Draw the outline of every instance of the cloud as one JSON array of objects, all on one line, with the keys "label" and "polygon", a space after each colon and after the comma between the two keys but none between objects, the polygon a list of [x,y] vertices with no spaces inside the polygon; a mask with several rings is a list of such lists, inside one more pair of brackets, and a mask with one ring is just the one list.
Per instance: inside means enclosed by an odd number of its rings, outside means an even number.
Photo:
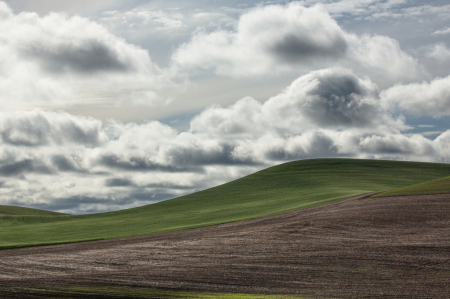
[{"label": "cloud", "polygon": [[[290,98],[290,104],[295,104],[289,109],[285,106],[281,109],[285,109],[291,113],[302,113],[309,123],[313,123],[317,126],[324,128],[331,127],[336,129],[350,127],[362,127],[374,125],[383,119],[383,114],[379,109],[377,103],[377,88],[372,82],[359,79],[349,71],[340,69],[331,69],[313,72],[300,78],[293,83],[286,92],[286,96]],[[284,99],[280,96],[272,99],[267,103],[270,110],[274,106],[278,106]]]},{"label": "cloud", "polygon": [[438,30],[431,34],[436,35],[443,35],[450,34],[450,28],[446,28],[448,29]]},{"label": "cloud", "polygon": [[13,12],[5,2],[0,2],[0,18],[3,20],[10,18],[13,16]]},{"label": "cloud", "polygon": [[211,71],[221,75],[236,76],[272,75],[284,72],[303,72],[332,65],[351,67],[360,73],[373,75],[376,79],[387,78],[387,80],[413,80],[420,76],[421,71],[416,61],[410,56],[401,50],[399,44],[393,39],[383,36],[358,36],[346,33],[330,16],[322,6],[318,5],[308,8],[304,7],[297,3],[291,3],[285,6],[275,5],[255,8],[241,16],[236,30],[219,30],[208,33],[204,32],[196,33],[189,42],[179,47],[172,57],[173,62],[183,69],[197,69]]},{"label": "cloud", "polygon": [[161,66],[170,67],[170,56],[179,45],[186,42],[190,37],[192,33],[201,30],[208,31],[233,28],[237,22],[236,19],[242,10],[232,10],[222,7],[218,7],[200,6],[196,3],[191,8],[189,3],[181,9],[166,8],[165,10],[152,8],[152,5],[145,5],[132,9],[124,11],[110,11],[104,12],[98,21],[109,29],[113,33],[124,38],[131,43],[140,45],[148,51],[154,60]]},{"label": "cloud", "polygon": [[[328,3],[324,3],[323,6],[332,16],[339,19],[341,18],[345,19],[351,16],[371,21],[377,21],[381,19],[390,19],[394,20],[405,19],[417,19],[423,21],[424,17],[445,19],[450,10],[450,5],[439,5],[439,3],[432,3],[435,5],[419,5],[413,6],[406,0],[390,0],[386,1],[380,0],[361,0],[357,1],[353,0],[341,0]],[[307,5],[311,1],[302,1]],[[312,1],[312,3],[316,3],[316,1]]]},{"label": "cloud", "polygon": [[371,135],[361,140],[359,144],[364,152],[368,153],[372,153],[380,155],[402,155],[409,154],[429,156],[433,155],[435,151],[434,150],[431,141],[428,141],[419,135],[414,135],[410,137],[394,135],[382,136]]},{"label": "cloud", "polygon": [[128,72],[132,67],[123,62],[105,45],[93,40],[87,41],[80,45],[58,45],[55,47],[48,47],[48,45],[38,44],[34,44],[30,47],[28,46],[21,51],[26,58],[34,59],[41,63],[43,67],[46,71],[54,73],[77,72],[84,74],[93,74],[104,71]]},{"label": "cloud", "polygon": [[348,0],[342,0],[340,1],[336,1],[329,3],[325,3],[324,6],[327,11],[335,17],[345,17],[349,15],[359,16],[360,17],[371,16],[371,17],[383,15],[396,15],[393,11],[397,10],[401,6],[406,3],[406,0],[391,0],[387,1],[371,0],[360,1]]},{"label": "cloud", "polygon": [[154,94],[166,84],[171,84],[160,68],[153,63],[146,51],[136,46],[129,44],[122,39],[112,34],[104,27],[86,18],[77,16],[69,17],[63,13],[51,13],[41,18],[35,13],[23,12],[15,15],[4,2],[0,2],[0,28],[2,41],[0,45],[0,84],[5,87],[0,91],[0,101],[4,107],[15,107],[21,103],[32,101],[45,101],[51,103],[63,104],[69,102],[75,102],[80,98],[88,96],[93,97],[109,94],[113,102],[118,100],[117,96],[125,90],[139,88]]},{"label": "cloud", "polygon": [[376,80],[378,84],[385,86],[390,86],[394,83],[415,81],[424,75],[424,71],[414,58],[402,51],[399,43],[395,40],[385,36],[375,35],[368,35],[358,36],[351,34],[347,34],[347,40],[349,44],[349,49],[346,62],[341,63],[345,66],[349,67],[358,74],[368,75],[372,80]]},{"label": "cloud", "polygon": [[286,69],[288,63],[297,62],[309,63],[309,58],[328,58],[332,60],[345,54],[346,44],[342,31],[336,23],[319,7],[307,9],[294,3],[286,7],[278,6],[267,6],[255,9],[241,16],[236,32],[219,30],[211,33],[199,33],[193,36],[191,42],[183,45],[173,54],[173,60],[180,65],[187,67],[215,68],[219,74],[232,75],[251,75],[265,73],[275,64],[281,63]]},{"label": "cloud", "polygon": [[25,172],[29,173],[50,174],[52,173],[52,170],[38,162],[30,159],[26,159],[21,161],[11,163],[7,162],[0,166],[0,174],[6,177],[19,175]]},{"label": "cloud", "polygon": [[243,15],[239,22],[237,35],[235,41],[237,47],[244,47],[246,44],[271,54],[278,60],[287,63],[303,61],[316,57],[327,58],[339,57],[345,54],[347,47],[342,30],[339,27],[323,10],[318,7],[309,9],[305,9],[297,5],[292,4],[286,8],[279,6],[268,6],[253,10]]},{"label": "cloud", "polygon": [[34,147],[57,144],[56,145],[70,144],[93,147],[105,142],[107,138],[104,132],[101,131],[102,122],[91,118],[76,117],[66,113],[61,113],[49,114],[39,110],[29,112],[23,111],[0,112],[0,135],[2,143],[8,145]]},{"label": "cloud", "polygon": [[101,21],[110,27],[114,27],[117,31],[117,27],[123,27],[125,23],[127,28],[123,28],[123,30],[129,30],[133,31],[144,30],[160,31],[165,33],[169,32],[173,32],[174,29],[177,30],[186,26],[184,23],[184,16],[179,13],[170,13],[159,10],[149,10],[138,8],[124,12],[112,11],[104,12]]},{"label": "cloud", "polygon": [[430,48],[427,54],[428,57],[431,57],[436,59],[441,62],[447,61],[450,60],[450,49],[448,49],[445,45],[441,43],[442,44],[437,44]]},{"label": "cloud", "polygon": [[106,180],[105,185],[109,187],[121,187],[132,186],[133,184],[131,180],[124,178],[112,178]]},{"label": "cloud", "polygon": [[292,133],[299,134],[314,127],[341,129],[352,127],[364,127],[375,126],[381,123],[387,124],[391,122],[383,111],[378,108],[378,93],[376,85],[369,80],[362,80],[346,69],[335,68],[312,72],[297,79],[282,93],[270,99],[262,104],[250,98],[243,99],[228,108],[213,106],[195,118],[191,124],[191,130],[195,132],[205,132],[218,136],[230,136],[242,135],[247,137],[266,132],[272,132],[277,134]]},{"label": "cloud", "polygon": [[[418,87],[433,90],[437,87],[448,86],[445,82],[434,81],[425,85],[404,85],[379,93],[376,85],[367,78],[361,79],[347,69],[331,68],[302,75],[279,94],[263,102],[247,97],[227,107],[213,106],[205,110],[192,119],[189,130],[180,132],[157,121],[139,123],[102,122],[96,119],[75,116],[62,112],[26,111],[14,112],[0,112],[0,200],[2,204],[15,204],[75,213],[92,212],[131,207],[166,199],[224,183],[268,166],[291,160],[324,157],[343,157],[412,160],[450,162],[450,131],[443,132],[432,141],[419,134],[407,135],[400,132],[405,125],[402,119],[393,118],[389,105],[380,106],[380,101],[386,101],[385,95],[397,88]],[[413,91],[419,97],[421,92]]]},{"label": "cloud", "polygon": [[427,15],[440,18],[445,18],[447,17],[449,12],[450,12],[450,5],[432,6],[434,5],[421,5],[423,6],[418,6],[408,7],[402,10],[402,14],[406,17],[415,18]]},{"label": "cloud", "polygon": [[450,115],[450,76],[435,79],[430,82],[414,83],[403,85],[397,85],[382,92],[380,96],[384,105],[389,106],[392,110],[394,106],[404,111],[418,115],[422,115],[443,116]]}]

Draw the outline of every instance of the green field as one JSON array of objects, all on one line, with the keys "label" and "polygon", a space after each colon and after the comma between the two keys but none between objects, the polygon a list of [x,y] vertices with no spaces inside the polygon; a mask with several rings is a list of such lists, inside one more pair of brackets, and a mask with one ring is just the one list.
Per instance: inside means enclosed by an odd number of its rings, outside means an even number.
[{"label": "green field", "polygon": [[362,193],[374,191],[390,190],[440,178],[450,176],[450,165],[446,164],[350,159],[317,159],[292,162],[272,167],[223,185],[163,202],[131,209],[105,213],[82,215],[0,215],[0,249],[101,239],[107,239],[158,233],[201,227],[282,213],[322,204]]},{"label": "green field", "polygon": [[443,177],[445,178],[437,179],[432,181],[416,184],[409,186],[396,189],[380,193],[376,195],[372,196],[373,197],[389,196],[402,195],[426,194],[450,193],[450,177]]}]

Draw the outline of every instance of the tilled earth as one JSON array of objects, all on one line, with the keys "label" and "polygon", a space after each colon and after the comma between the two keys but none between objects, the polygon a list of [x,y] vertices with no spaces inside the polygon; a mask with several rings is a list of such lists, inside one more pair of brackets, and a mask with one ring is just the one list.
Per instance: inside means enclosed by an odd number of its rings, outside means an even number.
[{"label": "tilled earth", "polygon": [[197,229],[138,237],[62,245],[0,251],[0,294],[7,294],[8,290],[26,288],[43,285],[56,287],[73,285],[146,287],[175,290],[244,293],[300,294],[314,297],[341,298],[450,298],[450,194],[385,197],[362,200],[366,195],[359,196],[316,207],[269,217]]}]

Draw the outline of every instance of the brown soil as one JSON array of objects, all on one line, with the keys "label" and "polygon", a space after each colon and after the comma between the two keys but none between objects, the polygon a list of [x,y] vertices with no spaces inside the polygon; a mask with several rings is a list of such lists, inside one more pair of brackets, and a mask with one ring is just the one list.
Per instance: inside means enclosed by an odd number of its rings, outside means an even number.
[{"label": "brown soil", "polygon": [[52,246],[0,251],[0,294],[7,294],[8,290],[43,285],[52,286],[77,285],[151,287],[164,289],[243,293],[285,293],[309,295],[314,297],[355,298],[450,298],[450,194],[384,197],[362,200],[364,195],[316,207],[274,216],[192,230],[130,238]]}]

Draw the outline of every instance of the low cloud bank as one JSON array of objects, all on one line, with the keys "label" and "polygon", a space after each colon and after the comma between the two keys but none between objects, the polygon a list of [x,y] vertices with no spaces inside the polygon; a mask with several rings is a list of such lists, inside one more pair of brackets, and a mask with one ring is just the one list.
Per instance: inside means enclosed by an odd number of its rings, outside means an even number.
[{"label": "low cloud bank", "polygon": [[[402,117],[394,117],[389,104],[391,98],[407,97],[411,91],[421,97],[416,89],[438,90],[446,86],[442,81],[399,86],[379,93],[377,86],[368,79],[361,79],[347,69],[332,68],[312,72],[297,79],[281,93],[262,103],[247,96],[228,107],[212,106],[192,119],[189,130],[182,132],[156,121],[141,124],[112,122],[104,123],[96,119],[73,116],[63,112],[46,112],[39,110],[28,112],[0,112],[0,201],[4,204],[16,204],[76,213],[102,211],[129,207],[162,200],[219,184],[253,172],[261,168],[291,160],[321,157],[341,157],[450,162],[450,129],[432,140],[419,135],[406,135],[401,133],[406,127]],[[399,108],[412,109],[404,103],[400,100]]]}]

